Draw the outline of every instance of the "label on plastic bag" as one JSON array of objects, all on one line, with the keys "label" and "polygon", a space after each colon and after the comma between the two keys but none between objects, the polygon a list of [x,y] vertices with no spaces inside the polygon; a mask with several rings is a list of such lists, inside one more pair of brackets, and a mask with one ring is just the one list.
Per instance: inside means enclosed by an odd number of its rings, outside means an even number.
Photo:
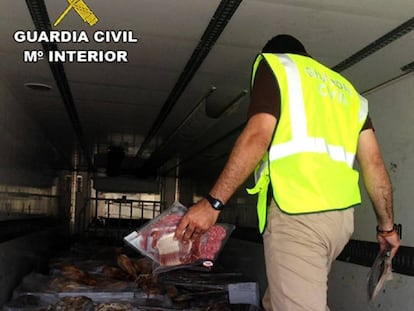
[{"label": "label on plastic bag", "polygon": [[242,283],[229,284],[228,286],[229,300],[230,304],[247,304],[257,306],[259,306],[259,291],[258,284],[254,282],[246,282]]}]

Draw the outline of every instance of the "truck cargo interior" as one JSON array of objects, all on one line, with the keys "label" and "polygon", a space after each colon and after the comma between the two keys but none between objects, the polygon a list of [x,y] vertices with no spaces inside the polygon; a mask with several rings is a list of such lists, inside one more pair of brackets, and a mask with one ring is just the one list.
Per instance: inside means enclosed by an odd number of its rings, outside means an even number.
[{"label": "truck cargo interior", "polygon": [[104,304],[124,304],[124,310],[261,310],[260,301],[267,287],[262,237],[259,233],[255,197],[247,194],[246,189],[254,185],[253,176],[237,191],[220,214],[218,222],[232,225],[233,230],[215,259],[213,267],[200,265],[153,274],[154,263],[124,240],[126,236],[145,225],[177,203],[189,208],[209,192],[224,165],[237,138],[245,125],[250,96],[250,80],[253,61],[265,43],[276,34],[287,33],[299,38],[312,56],[349,79],[369,102],[369,112],[393,186],[395,218],[403,244],[393,262],[393,280],[387,283],[374,302],[367,300],[366,287],[367,275],[378,252],[375,213],[361,180],[362,204],[355,208],[354,234],[333,265],[329,278],[328,304],[332,310],[411,310],[414,303],[414,223],[413,198],[414,154],[414,0],[368,0],[364,1],[312,0],[127,0],[123,1],[95,0],[2,0],[0,14],[1,47],[0,81],[0,308],[7,310],[41,310],[78,296],[84,299],[70,310],[90,310]]}]

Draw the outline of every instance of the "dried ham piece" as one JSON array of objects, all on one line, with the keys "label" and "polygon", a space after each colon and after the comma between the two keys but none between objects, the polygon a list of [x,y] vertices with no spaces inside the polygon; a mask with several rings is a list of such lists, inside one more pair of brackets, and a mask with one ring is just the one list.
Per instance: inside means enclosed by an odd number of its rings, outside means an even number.
[{"label": "dried ham piece", "polygon": [[141,258],[134,261],[134,267],[138,274],[147,274],[152,273],[152,262],[150,259],[146,258]]},{"label": "dried ham piece", "polygon": [[88,273],[73,265],[63,265],[61,268],[61,274],[65,277],[69,279],[80,283],[83,284],[91,286],[95,286],[96,284],[96,280],[91,277]]},{"label": "dried ham piece", "polygon": [[130,311],[134,310],[133,306],[130,304],[128,303],[123,303],[113,302],[109,303],[101,303],[96,306],[95,311]]},{"label": "dried ham piece", "polygon": [[137,276],[137,272],[133,263],[129,257],[124,254],[120,254],[117,258],[117,262],[119,267],[124,271],[135,278],[136,280]]},{"label": "dried ham piece", "polygon": [[93,302],[89,297],[83,296],[75,296],[73,297],[64,297],[54,306],[53,310],[60,311],[92,311],[94,310],[94,306]]}]

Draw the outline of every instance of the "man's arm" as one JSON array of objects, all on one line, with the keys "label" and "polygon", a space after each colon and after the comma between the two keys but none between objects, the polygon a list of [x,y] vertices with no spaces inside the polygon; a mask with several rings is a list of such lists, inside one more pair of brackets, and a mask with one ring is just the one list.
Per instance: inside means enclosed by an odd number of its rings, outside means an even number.
[{"label": "man's arm", "polygon": [[[360,166],[365,186],[368,194],[372,202],[376,216],[379,230],[388,231],[393,229],[394,223],[393,204],[392,185],[384,163],[373,129],[366,129],[361,132],[359,137],[357,155],[357,159]],[[377,235],[377,238],[380,244],[380,250],[383,251],[390,248],[392,258],[395,254],[400,244],[399,236],[396,232],[395,234],[385,237]]]},{"label": "man's arm", "polygon": [[[253,171],[257,164],[264,155],[271,141],[276,123],[276,119],[273,115],[266,113],[257,113],[249,119],[244,129],[238,138],[233,148],[229,158],[224,168],[215,184],[211,190],[210,194],[221,201],[225,204],[235,192],[245,181]],[[178,239],[187,240],[191,238],[193,234],[201,234],[207,231],[218,219],[219,211],[213,209],[207,199],[203,199],[189,209],[189,211],[185,214],[176,231],[176,236]]]},{"label": "man's arm", "polygon": [[[280,96],[278,84],[271,70],[266,62],[262,61],[258,67],[251,95],[248,116],[248,121],[244,129],[238,138],[234,146],[227,162],[217,181],[211,190],[210,195],[218,199],[225,204],[248,177],[262,158],[271,142],[279,115],[280,107]],[[220,212],[212,208],[210,204],[206,199],[202,199],[189,209],[178,226],[175,235],[177,239],[186,240],[190,239],[192,235],[202,234],[215,224]]]}]

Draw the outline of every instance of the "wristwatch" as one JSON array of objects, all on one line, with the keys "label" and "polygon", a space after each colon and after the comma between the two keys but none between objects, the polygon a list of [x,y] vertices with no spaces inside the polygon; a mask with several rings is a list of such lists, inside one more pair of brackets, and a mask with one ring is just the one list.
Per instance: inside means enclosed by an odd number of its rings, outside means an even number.
[{"label": "wristwatch", "polygon": [[206,199],[211,205],[215,210],[219,210],[219,211],[223,210],[225,206],[220,200],[213,197],[209,194],[208,193],[205,197]]}]

